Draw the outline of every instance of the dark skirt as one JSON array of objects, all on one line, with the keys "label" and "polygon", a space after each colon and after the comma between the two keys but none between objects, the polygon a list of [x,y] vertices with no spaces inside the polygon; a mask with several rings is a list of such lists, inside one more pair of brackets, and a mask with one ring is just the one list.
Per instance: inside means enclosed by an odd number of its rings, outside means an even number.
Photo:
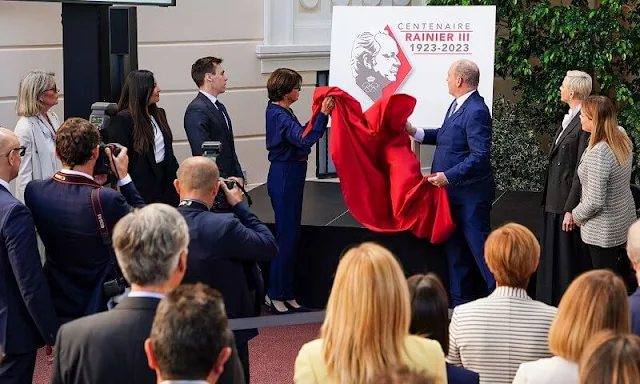
[{"label": "dark skirt", "polygon": [[562,230],[562,225],[564,214],[558,214],[545,212],[541,240],[541,257],[536,276],[536,299],[550,305],[557,306],[566,289],[575,277],[586,271],[591,269],[591,262],[580,237],[579,227],[567,233]]}]

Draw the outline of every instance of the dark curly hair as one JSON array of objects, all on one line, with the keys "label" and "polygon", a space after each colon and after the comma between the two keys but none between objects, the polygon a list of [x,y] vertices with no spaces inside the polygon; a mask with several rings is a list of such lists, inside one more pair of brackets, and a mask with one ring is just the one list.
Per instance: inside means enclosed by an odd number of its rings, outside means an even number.
[{"label": "dark curly hair", "polygon": [[80,118],[68,118],[58,130],[56,136],[56,152],[63,165],[72,167],[78,165],[82,165],[88,162],[92,155],[93,151],[100,142],[100,135],[98,129],[87,120]]}]

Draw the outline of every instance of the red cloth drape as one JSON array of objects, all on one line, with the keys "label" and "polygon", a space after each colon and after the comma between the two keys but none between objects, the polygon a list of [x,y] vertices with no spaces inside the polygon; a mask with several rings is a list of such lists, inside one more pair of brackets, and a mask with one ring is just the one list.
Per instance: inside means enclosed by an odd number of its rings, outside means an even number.
[{"label": "red cloth drape", "polygon": [[358,101],[337,87],[319,87],[314,92],[312,117],[305,131],[309,131],[325,97],[334,96],[335,106],[331,116],[330,154],[336,168],[345,202],[350,212],[356,220],[369,229],[379,232],[394,232],[410,230],[418,237],[429,239],[433,243],[442,243],[453,233],[455,226],[451,216],[448,197],[445,189],[432,186],[421,173],[419,161],[411,149],[410,140],[404,130],[405,123],[415,107],[416,101],[412,96],[399,94],[383,97],[364,113]]}]

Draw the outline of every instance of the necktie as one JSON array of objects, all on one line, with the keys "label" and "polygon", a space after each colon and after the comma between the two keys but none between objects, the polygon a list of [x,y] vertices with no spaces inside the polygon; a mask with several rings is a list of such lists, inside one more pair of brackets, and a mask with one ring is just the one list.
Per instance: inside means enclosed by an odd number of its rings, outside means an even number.
[{"label": "necktie", "polygon": [[229,118],[228,117],[224,105],[217,100],[216,99],[215,107],[220,111],[224,118],[226,125],[227,129],[230,130]]},{"label": "necktie", "polygon": [[457,100],[452,104],[448,117],[451,117],[456,110],[457,106]]}]

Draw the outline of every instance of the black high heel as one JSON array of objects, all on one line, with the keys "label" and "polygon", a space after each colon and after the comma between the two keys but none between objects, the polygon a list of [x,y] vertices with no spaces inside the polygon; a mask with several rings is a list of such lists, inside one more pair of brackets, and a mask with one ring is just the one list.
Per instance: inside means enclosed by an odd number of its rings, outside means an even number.
[{"label": "black high heel", "polygon": [[284,302],[288,309],[285,311],[279,311],[273,304],[271,300],[268,296],[265,296],[265,304],[269,309],[269,310],[272,314],[279,315],[289,314],[293,312],[289,306],[287,304],[285,300]]}]

